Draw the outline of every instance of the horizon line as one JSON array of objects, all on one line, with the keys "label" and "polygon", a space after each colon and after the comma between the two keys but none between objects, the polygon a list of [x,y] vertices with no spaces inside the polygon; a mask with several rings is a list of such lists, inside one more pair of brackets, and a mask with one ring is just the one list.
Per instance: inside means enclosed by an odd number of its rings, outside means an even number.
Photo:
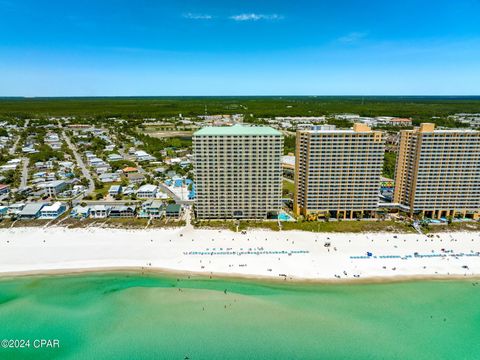
[{"label": "horizon line", "polygon": [[0,95],[0,100],[7,99],[54,99],[77,98],[223,98],[238,98],[261,97],[276,97],[297,98],[301,97],[303,98],[308,97],[312,98],[333,97],[350,97],[367,98],[396,97],[415,98],[428,97],[457,98],[461,97],[466,98],[473,98],[480,97],[480,93],[475,95],[459,94],[440,95],[438,94],[409,94],[393,95],[389,94],[385,95],[363,95],[359,94],[339,95],[315,95],[311,94],[295,95],[281,94],[283,95],[261,95],[263,94],[255,95],[178,95],[62,95],[50,96],[46,95],[32,96]]}]

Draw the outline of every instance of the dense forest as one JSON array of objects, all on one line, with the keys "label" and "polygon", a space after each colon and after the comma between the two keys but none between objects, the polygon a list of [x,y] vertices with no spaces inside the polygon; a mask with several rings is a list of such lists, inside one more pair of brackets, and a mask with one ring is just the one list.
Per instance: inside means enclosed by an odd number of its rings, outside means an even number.
[{"label": "dense forest", "polygon": [[373,116],[386,115],[408,117],[413,117],[416,122],[437,117],[439,121],[446,121],[446,116],[458,113],[480,113],[480,97],[320,97],[313,96],[303,97],[290,97],[140,97],[136,98],[120,97],[94,98],[0,98],[0,119],[10,117],[27,118],[47,116],[74,116],[100,118],[120,117],[127,119],[158,118],[176,116],[193,116],[205,114],[227,114],[242,113],[251,118],[278,116],[310,116],[327,115],[339,113],[357,113],[363,116]]}]

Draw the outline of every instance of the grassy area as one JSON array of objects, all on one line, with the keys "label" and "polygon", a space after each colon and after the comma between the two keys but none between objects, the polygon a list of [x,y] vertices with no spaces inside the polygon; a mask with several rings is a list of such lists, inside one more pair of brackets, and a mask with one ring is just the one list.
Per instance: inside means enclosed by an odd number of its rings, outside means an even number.
[{"label": "grassy area", "polygon": [[[282,229],[283,231],[295,230],[313,232],[339,232],[343,233],[378,232],[413,233],[415,232],[413,228],[403,223],[390,221],[337,221],[325,222],[319,221],[317,222],[303,222],[299,223],[293,222],[282,222]],[[269,229],[275,231],[280,231],[277,221],[241,221],[239,227],[239,231],[250,229]],[[201,228],[226,229],[236,231],[236,226],[234,221],[222,221],[216,220],[214,221],[199,221],[196,227]]]},{"label": "grassy area", "polygon": [[10,219],[3,219],[1,220],[0,221],[0,228],[21,227],[41,227],[45,225],[49,222],[52,220],[38,220],[40,219],[32,220],[22,220],[14,221]]},{"label": "grassy area", "polygon": [[338,221],[324,222],[321,221],[317,222],[304,222],[300,223],[286,222],[282,224],[283,230],[298,230],[316,232],[340,232],[345,233],[349,232],[353,233],[368,232],[384,232],[407,233],[415,233],[414,229],[408,225],[400,222],[388,221]]},{"label": "grassy area", "polygon": [[[377,232],[406,233],[415,233],[414,229],[405,223],[392,221],[332,221],[328,222],[318,221],[309,222],[305,221],[300,223],[292,222],[282,222],[282,231],[289,231],[294,230],[312,232],[329,232],[346,233]],[[143,229],[147,227],[148,219],[131,218],[109,219],[86,219],[80,220],[68,218],[62,219],[68,215],[65,215],[53,221],[49,220],[29,220],[13,221],[9,219],[4,219],[0,220],[0,228],[21,227],[40,227],[50,223],[51,227],[57,224],[61,226],[71,228],[84,228],[90,226],[96,227],[111,228]],[[480,231],[480,222],[464,222],[441,225],[430,225],[428,229],[424,229],[424,233],[456,232],[461,231]],[[232,220],[201,220],[194,224],[195,228],[223,229],[233,231],[237,231],[237,222]],[[240,221],[238,228],[239,231],[251,229],[266,229],[274,231],[281,231],[276,221],[252,221]],[[181,227],[186,225],[185,220],[166,219],[155,220],[150,221],[148,228],[160,228]]]},{"label": "grassy area", "polygon": [[396,153],[392,152],[385,152],[383,167],[383,171],[382,175],[387,178],[392,179],[394,179],[395,170],[396,162]]},{"label": "grassy area", "polygon": [[[50,222],[51,227],[57,224],[63,227],[67,227],[71,229],[78,228],[85,228],[89,226],[96,227],[113,228],[142,229],[146,227],[149,219],[130,218],[108,219],[73,219],[69,218],[65,220],[61,217],[53,221],[51,220],[23,220],[15,222],[9,219],[4,219],[0,220],[0,228],[6,228],[15,227],[41,227]],[[184,220],[164,219],[157,219],[151,221],[147,228],[163,228],[180,227],[186,224]]]},{"label": "grassy area", "polygon": [[211,220],[210,220],[198,220],[194,225],[195,228],[200,228],[221,229],[227,229],[232,231],[236,231],[236,226],[234,221]]},{"label": "grassy area", "polygon": [[[237,222],[233,220],[201,220],[194,224],[195,228],[221,229],[227,229],[233,231],[237,231]],[[255,221],[241,221],[238,227],[239,231],[245,230],[253,228],[265,229],[269,229],[275,231],[279,231],[278,225],[276,221]]]},{"label": "grassy area", "polygon": [[140,218],[110,218],[106,219],[90,219],[80,220],[70,219],[66,221],[62,222],[62,225],[68,225],[69,228],[78,228],[85,227],[90,224],[93,227],[111,228],[115,228],[122,229],[120,228],[137,229],[143,229],[147,227],[150,228],[161,228],[178,227],[185,226],[185,221],[181,220],[167,220],[163,219],[153,220],[148,225],[148,219]]},{"label": "grassy area", "polygon": [[424,229],[426,233],[453,232],[466,231],[480,231],[480,223],[478,222],[456,222],[449,224],[429,225],[428,229]]},{"label": "grassy area", "polygon": [[143,133],[150,136],[158,138],[178,138],[181,140],[187,140],[192,138],[193,132],[194,131],[179,131],[175,130],[159,131],[151,131],[148,127],[147,130],[143,130]]},{"label": "grassy area", "polygon": [[287,196],[293,199],[295,192],[295,184],[292,182],[284,179],[283,182],[283,196],[285,197]]}]

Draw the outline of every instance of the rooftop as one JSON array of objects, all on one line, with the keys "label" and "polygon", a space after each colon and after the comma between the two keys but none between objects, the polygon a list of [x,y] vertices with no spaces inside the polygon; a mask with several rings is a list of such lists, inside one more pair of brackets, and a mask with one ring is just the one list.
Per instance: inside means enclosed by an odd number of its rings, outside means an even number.
[{"label": "rooftop", "polygon": [[361,123],[354,123],[353,127],[349,129],[337,129],[335,125],[328,125],[314,126],[309,129],[301,130],[300,131],[305,133],[318,134],[345,134],[368,133],[374,133],[368,125]]},{"label": "rooftop", "polygon": [[42,208],[47,204],[44,203],[30,203],[26,204],[22,211],[18,214],[21,216],[33,216],[39,213]]},{"label": "rooftop", "polygon": [[278,131],[270,127],[260,126],[246,126],[237,124],[233,126],[206,127],[203,128],[194,133],[194,136],[281,136],[282,134]]},{"label": "rooftop", "polygon": [[43,212],[50,212],[54,211],[56,212],[60,210],[62,206],[62,203],[58,202],[53,203],[55,204],[45,206],[40,210]]},{"label": "rooftop", "polygon": [[[423,123],[418,127],[417,127],[412,130],[409,132],[430,133],[453,134],[458,133],[470,133],[476,134],[480,133],[476,130],[467,128],[453,129],[436,129],[436,128],[435,124],[431,123]],[[410,130],[405,130],[408,131]]]},{"label": "rooftop", "polygon": [[166,208],[166,211],[169,212],[179,212],[181,209],[181,205],[177,204],[168,204]]},{"label": "rooftop", "polygon": [[48,187],[55,187],[59,186],[66,183],[64,182],[66,181],[60,180],[56,180],[54,181],[50,181],[45,183],[45,186]]},{"label": "rooftop", "polygon": [[147,184],[142,186],[138,189],[138,192],[153,192],[157,190],[157,186],[151,184]]}]

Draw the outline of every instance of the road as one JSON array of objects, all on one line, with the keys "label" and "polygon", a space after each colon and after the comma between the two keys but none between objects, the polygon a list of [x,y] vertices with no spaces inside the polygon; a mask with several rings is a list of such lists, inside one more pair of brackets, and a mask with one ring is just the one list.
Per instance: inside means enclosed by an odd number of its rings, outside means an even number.
[{"label": "road", "polygon": [[23,158],[22,159],[22,164],[23,164],[22,169],[21,182],[20,187],[19,189],[21,190],[26,188],[27,187],[28,179],[28,172],[29,158],[25,157]]},{"label": "road", "polygon": [[10,149],[9,148],[9,153],[10,155],[14,155],[19,141],[20,139],[20,134],[16,139],[14,143]]},{"label": "road", "polygon": [[111,200],[107,201],[101,200],[100,201],[96,200],[81,200],[83,201],[78,201],[78,203],[83,202],[89,205],[122,205],[131,204],[140,205],[144,200]]},{"label": "road", "polygon": [[67,145],[72,151],[76,160],[76,161],[82,172],[83,176],[87,179],[89,184],[84,196],[88,196],[88,195],[92,194],[95,189],[95,185],[92,177],[89,170],[88,169],[85,165],[75,146],[71,141],[69,137],[68,137],[63,129],[63,127],[59,124],[62,129],[62,136],[65,141]]},{"label": "road", "polygon": [[[10,149],[9,152],[10,155],[14,155],[17,147],[18,145],[19,139],[20,141],[21,136],[19,135]],[[30,120],[28,119],[25,120],[24,129],[26,129],[28,127],[29,123]]]}]

